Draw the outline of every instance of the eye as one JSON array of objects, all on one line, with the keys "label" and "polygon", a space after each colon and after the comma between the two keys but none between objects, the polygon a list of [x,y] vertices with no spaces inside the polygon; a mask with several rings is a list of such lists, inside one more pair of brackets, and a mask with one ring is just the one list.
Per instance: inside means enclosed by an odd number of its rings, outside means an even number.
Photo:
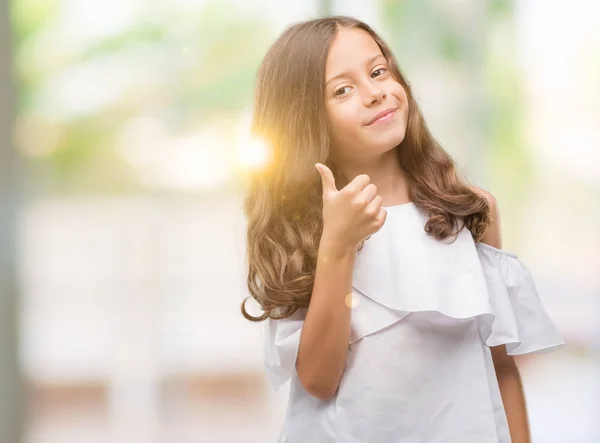
[{"label": "eye", "polygon": [[349,86],[345,86],[343,87],[338,89],[334,92],[334,96],[338,97],[344,95],[344,91],[346,88],[350,88]]},{"label": "eye", "polygon": [[387,72],[387,69],[383,68],[378,68],[371,74],[373,78],[373,74],[377,74],[375,73],[380,72],[380,74],[374,76],[377,77],[378,77],[382,75],[386,72]]}]

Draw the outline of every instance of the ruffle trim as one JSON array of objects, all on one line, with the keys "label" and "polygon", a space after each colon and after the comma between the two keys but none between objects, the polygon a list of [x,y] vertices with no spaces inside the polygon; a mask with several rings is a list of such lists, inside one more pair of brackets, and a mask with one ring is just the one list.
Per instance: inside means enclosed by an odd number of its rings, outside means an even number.
[{"label": "ruffle trim", "polygon": [[276,390],[291,377],[295,370],[301,332],[307,309],[298,309],[295,314],[285,319],[279,320],[274,320],[270,318],[264,321],[262,331],[264,347],[264,361],[267,379],[273,388]]},{"label": "ruffle trim", "polygon": [[489,299],[494,317],[489,327],[490,335],[485,339],[488,346],[506,345],[507,354],[512,355],[547,352],[562,348],[565,344],[560,332],[548,314],[539,295],[538,291],[529,269],[514,253],[495,248],[483,243],[476,243],[476,248],[480,259],[488,290]]},{"label": "ruffle trim", "polygon": [[[529,270],[516,254],[481,243],[471,243],[476,252],[474,260],[460,263],[464,270],[461,274],[452,273],[452,280],[442,281],[424,280],[425,275],[409,276],[399,276],[397,270],[377,272],[377,277],[366,267],[356,269],[353,284],[356,304],[352,312],[352,327],[349,344],[354,343],[400,321],[412,312],[435,311],[447,317],[456,319],[477,318],[479,333],[484,343],[490,347],[505,344],[508,355],[517,355],[546,352],[558,349],[565,345],[560,333],[544,308]],[[304,308],[285,320],[266,320],[263,328],[266,372],[269,381],[276,390],[294,374],[302,326],[307,312]]]},{"label": "ruffle trim", "polygon": [[[433,311],[455,319],[477,318],[480,335],[485,344],[490,347],[505,344],[508,355],[518,355],[530,353],[537,353],[559,349],[565,345],[560,333],[550,318],[541,301],[536,287],[529,270],[516,254],[481,243],[476,243],[475,247],[479,257],[480,267],[457,277],[455,286],[448,288],[451,297],[413,297],[375,296],[385,294],[369,291],[368,279],[358,280],[354,286],[357,306],[352,313],[352,323],[351,344],[392,325],[413,312]],[[478,273],[485,278],[477,279]]]}]

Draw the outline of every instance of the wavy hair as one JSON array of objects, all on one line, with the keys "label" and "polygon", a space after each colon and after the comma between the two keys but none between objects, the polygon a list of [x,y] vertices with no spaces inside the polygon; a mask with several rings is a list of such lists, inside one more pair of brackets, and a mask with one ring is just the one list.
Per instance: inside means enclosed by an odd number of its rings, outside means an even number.
[{"label": "wavy hair", "polygon": [[262,321],[268,318],[281,319],[293,315],[297,309],[308,307],[312,293],[319,243],[323,228],[321,179],[314,165],[319,161],[331,169],[340,188],[350,181],[337,169],[330,155],[333,148],[328,133],[324,85],[326,60],[331,43],[340,28],[356,28],[369,33],[379,46],[389,65],[391,74],[405,89],[408,99],[409,112],[405,139],[395,148],[399,162],[406,175],[409,194],[415,204],[428,211],[429,217],[423,229],[440,241],[456,234],[466,226],[476,241],[480,241],[490,221],[488,200],[459,178],[454,160],[438,143],[430,132],[410,88],[387,44],[366,24],[351,17],[333,16],[296,23],[286,29],[269,49],[260,66],[257,77],[252,127],[252,133],[266,141],[270,149],[270,161],[262,170],[251,172],[244,202],[244,211],[247,221],[246,239],[247,287],[264,312],[256,317],[250,315],[245,306],[248,296],[241,304],[242,315],[250,321]]}]

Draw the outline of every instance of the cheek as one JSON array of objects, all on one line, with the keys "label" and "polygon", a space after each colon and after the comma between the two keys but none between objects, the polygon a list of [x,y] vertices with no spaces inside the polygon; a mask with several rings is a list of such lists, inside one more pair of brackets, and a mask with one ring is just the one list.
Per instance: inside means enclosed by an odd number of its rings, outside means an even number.
[{"label": "cheek", "polygon": [[390,88],[390,92],[396,99],[396,100],[400,106],[400,111],[403,118],[406,122],[409,113],[408,104],[408,98],[404,89],[399,83],[393,82],[395,83],[391,89]]},{"label": "cheek", "polygon": [[340,105],[338,106],[334,106],[328,109],[328,118],[331,129],[333,133],[334,139],[342,139],[346,138],[356,131],[357,123],[357,114],[353,107],[349,105],[346,106]]},{"label": "cheek", "polygon": [[392,86],[391,84],[390,93],[403,103],[407,103],[408,99],[405,91],[401,84],[395,81],[394,80]]}]

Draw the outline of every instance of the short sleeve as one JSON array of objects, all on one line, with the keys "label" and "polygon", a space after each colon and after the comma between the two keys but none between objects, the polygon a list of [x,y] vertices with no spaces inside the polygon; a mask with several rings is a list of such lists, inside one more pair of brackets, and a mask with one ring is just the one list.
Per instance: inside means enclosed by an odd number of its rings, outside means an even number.
[{"label": "short sleeve", "polygon": [[543,304],[529,270],[516,254],[481,243],[476,243],[477,249],[488,289],[490,304],[496,316],[491,328],[491,333],[486,342],[490,346],[505,344],[508,355],[518,355],[559,349],[565,345],[560,333],[548,314]]},{"label": "short sleeve", "polygon": [[282,384],[289,380],[294,373],[300,340],[300,336],[307,310],[306,308],[300,308],[293,315],[285,319],[275,320],[269,318],[265,320],[263,330],[264,352],[264,360],[266,376],[273,389],[278,390]]}]

